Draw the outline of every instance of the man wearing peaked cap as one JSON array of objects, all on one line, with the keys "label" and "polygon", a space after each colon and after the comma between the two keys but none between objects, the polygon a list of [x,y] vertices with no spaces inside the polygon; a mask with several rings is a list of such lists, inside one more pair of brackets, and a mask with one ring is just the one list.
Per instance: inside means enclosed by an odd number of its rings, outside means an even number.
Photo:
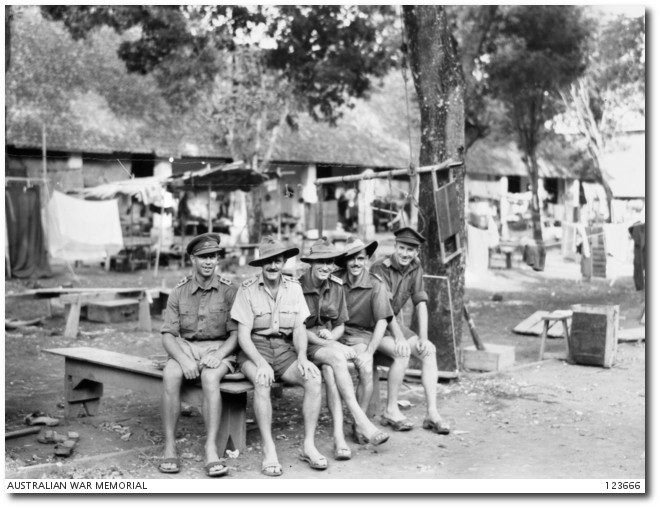
[{"label": "man wearing peaked cap", "polygon": [[309,342],[308,355],[316,364],[321,366],[326,385],[328,407],[331,413],[333,421],[334,455],[336,460],[349,460],[352,454],[344,438],[342,398],[346,403],[347,407],[354,419],[357,431],[368,437],[371,444],[378,445],[386,441],[389,436],[377,428],[368,418],[358,403],[348,366],[347,360],[356,358],[357,354],[354,349],[339,342],[344,333],[344,323],[349,319],[345,296],[342,287],[342,281],[332,274],[335,266],[344,256],[340,250],[325,237],[311,245],[308,253],[301,257],[301,261],[311,264],[310,268],[301,275],[300,281],[306,301],[311,313],[306,321],[307,337]]},{"label": "man wearing peaked cap", "polygon": [[412,228],[407,226],[394,231],[395,240],[402,243],[413,246],[418,247],[426,241],[426,238]]},{"label": "man wearing peaked cap", "polygon": [[203,413],[207,433],[205,446],[206,460],[205,470],[208,476],[215,477],[227,474],[228,468],[218,455],[216,440],[220,425],[221,401],[219,386],[220,380],[229,372],[234,372],[233,354],[237,344],[237,324],[230,319],[229,312],[234,300],[237,289],[228,278],[216,274],[217,254],[221,251],[219,235],[210,233],[197,236],[188,243],[186,250],[192,261],[193,274],[183,279],[170,293],[161,330],[163,346],[169,356],[163,372],[163,404],[164,458],[157,468],[163,473],[178,473],[179,461],[176,449],[175,432],[180,409],[180,392],[183,381],[201,379],[203,394]]},{"label": "man wearing peaked cap", "polygon": [[220,242],[221,236],[217,233],[206,233],[197,236],[190,240],[186,247],[186,251],[189,256],[207,254],[219,252],[223,250],[220,246]]},{"label": "man wearing peaked cap", "polygon": [[[422,363],[422,384],[425,391],[427,407],[427,413],[422,427],[439,434],[450,434],[450,429],[444,422],[437,409],[437,383],[438,371],[435,345],[428,339],[428,313],[427,306],[428,296],[424,288],[423,271],[419,257],[419,247],[426,239],[411,227],[404,227],[394,232],[395,238],[395,251],[391,256],[378,260],[370,270],[384,280],[390,292],[392,309],[396,317],[389,324],[389,330],[393,338],[396,349],[406,354],[416,356]],[[401,369],[399,365],[393,365],[390,369],[388,387],[388,404],[381,418],[381,423],[389,425],[395,430],[411,430],[412,424],[401,412],[397,405],[398,391],[405,375],[405,369]],[[408,328],[401,319],[401,310],[410,298],[417,316],[418,334]]]},{"label": "man wearing peaked cap", "polygon": [[259,246],[259,257],[249,262],[251,266],[261,267],[261,274],[246,280],[239,288],[230,316],[238,322],[238,339],[241,350],[238,357],[241,370],[254,386],[254,410],[262,441],[263,450],[262,473],[268,476],[279,476],[283,473],[272,434],[272,407],[270,389],[272,383],[280,379],[286,383],[302,386],[304,390],[303,405],[304,433],[303,447],[298,458],[309,463],[312,468],[322,470],[328,467],[327,459],[315,447],[315,433],[321,405],[321,376],[319,370],[307,357],[307,336],[304,323],[310,314],[299,281],[282,273],[286,259],[299,253],[299,249],[288,247],[271,236],[264,238]]}]

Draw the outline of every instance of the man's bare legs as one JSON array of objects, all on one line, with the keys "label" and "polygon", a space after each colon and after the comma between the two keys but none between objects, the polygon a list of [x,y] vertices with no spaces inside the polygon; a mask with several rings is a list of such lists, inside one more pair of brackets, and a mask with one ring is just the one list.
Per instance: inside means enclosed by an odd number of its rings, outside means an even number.
[{"label": "man's bare legs", "polygon": [[[219,461],[220,459],[218,452],[223,453],[223,450],[218,451],[216,441],[220,426],[220,422],[222,406],[220,388],[220,380],[228,373],[229,369],[227,365],[222,364],[217,368],[203,368],[201,374],[201,380],[203,395],[203,400],[202,413],[207,433],[205,446],[206,464]],[[224,466],[216,466],[209,472],[213,473],[224,468]]]},{"label": "man's bare legs", "polygon": [[255,383],[256,378],[257,368],[253,362],[249,360],[242,364],[242,373],[254,384],[254,408],[255,416],[262,440],[263,454],[262,471],[267,468],[278,469],[281,475],[281,466],[278,460],[277,453],[274,441],[272,437],[272,408],[270,387]]},{"label": "man's bare legs", "polygon": [[315,432],[319,417],[322,399],[322,376],[304,378],[298,369],[298,363],[294,362],[281,376],[282,381],[288,384],[292,384],[302,386],[304,390],[303,403],[302,409],[304,422],[304,432],[303,453],[315,463],[323,461],[327,463],[327,459],[318,451],[315,445]]},{"label": "man's bare legs", "polygon": [[[183,373],[177,361],[170,358],[166,364],[163,373],[162,415],[164,439],[164,458],[173,458],[178,456],[176,448],[176,439],[175,434],[180,412],[180,392],[183,379]],[[166,470],[174,471],[177,467],[175,463],[171,462],[167,463],[163,462],[160,467]]]},{"label": "man's bare legs", "polygon": [[343,430],[343,417],[342,398],[354,420],[357,432],[367,437],[375,435],[380,431],[369,419],[359,403],[355,393],[347,362],[343,354],[338,350],[329,347],[325,347],[318,350],[314,356],[314,360],[324,364],[322,368],[326,382],[328,406],[333,418],[333,433],[335,441],[335,450],[343,447],[348,448],[345,441]]},{"label": "man's bare legs", "polygon": [[418,336],[414,336],[408,339],[411,350],[411,354],[418,358],[422,362],[421,371],[421,380],[425,393],[427,408],[427,413],[426,418],[434,422],[444,423],[437,409],[437,395],[438,373],[436,350],[432,343],[426,356],[421,356],[417,349]]},{"label": "man's bare legs", "polygon": [[405,376],[405,371],[409,362],[409,357],[405,357],[397,356],[395,350],[395,343],[393,338],[389,336],[384,336],[379,345],[378,351],[390,357],[393,361],[390,367],[387,382],[388,389],[386,406],[382,415],[394,421],[399,421],[407,419],[401,412],[398,405],[398,395]]}]

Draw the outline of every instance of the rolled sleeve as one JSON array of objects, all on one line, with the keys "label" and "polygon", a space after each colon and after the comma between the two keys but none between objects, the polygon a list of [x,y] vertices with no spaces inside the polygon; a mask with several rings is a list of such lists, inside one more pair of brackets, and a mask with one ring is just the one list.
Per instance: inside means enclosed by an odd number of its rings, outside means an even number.
[{"label": "rolled sleeve", "polygon": [[180,332],[179,303],[179,292],[175,290],[170,293],[168,299],[164,318],[164,322],[161,328],[161,334],[168,333],[175,336],[179,336]]},{"label": "rolled sleeve", "polygon": [[417,269],[415,275],[412,290],[412,301],[414,305],[423,302],[427,302],[429,299],[428,295],[424,288],[423,278],[423,274],[421,269]]},{"label": "rolled sleeve", "polygon": [[298,311],[296,314],[296,318],[294,322],[294,329],[300,326],[304,326],[306,320],[311,314],[305,299],[301,288],[298,286],[296,288],[298,294],[296,299],[298,303]]},{"label": "rolled sleeve", "polygon": [[254,320],[254,315],[252,307],[248,297],[248,292],[246,288],[240,287],[237,292],[230,313],[232,320],[236,322],[252,328]]},{"label": "rolled sleeve", "polygon": [[393,318],[393,311],[387,293],[385,286],[381,284],[378,284],[374,286],[372,293],[372,309],[374,321],[378,321],[382,319],[386,319],[388,323]]},{"label": "rolled sleeve", "polygon": [[338,311],[338,317],[332,321],[332,327],[335,328],[343,324],[349,320],[349,316],[347,307],[346,302],[346,298],[342,289],[340,292],[340,302]]}]

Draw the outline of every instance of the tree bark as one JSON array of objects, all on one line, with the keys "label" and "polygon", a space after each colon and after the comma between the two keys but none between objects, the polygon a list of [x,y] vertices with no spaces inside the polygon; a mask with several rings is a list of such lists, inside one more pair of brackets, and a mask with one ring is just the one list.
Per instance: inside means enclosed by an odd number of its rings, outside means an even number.
[{"label": "tree bark", "polygon": [[[404,22],[408,44],[407,51],[415,87],[420,104],[422,137],[421,141],[420,166],[435,164],[462,153],[465,141],[464,95],[465,91],[464,78],[455,43],[450,32],[444,7],[440,5],[403,6]],[[444,265],[440,256],[440,244],[431,173],[420,174],[419,215],[419,230],[427,239],[421,250],[422,264],[426,275],[443,276],[449,279],[427,278],[425,283],[429,298],[429,339],[436,345],[439,371],[458,371],[457,349],[461,343],[465,261],[463,255],[457,256]],[[456,184],[459,221],[462,226],[460,236],[465,239],[465,197],[464,190],[465,166],[453,170]],[[440,186],[448,180],[449,172],[442,172],[437,174]]]}]

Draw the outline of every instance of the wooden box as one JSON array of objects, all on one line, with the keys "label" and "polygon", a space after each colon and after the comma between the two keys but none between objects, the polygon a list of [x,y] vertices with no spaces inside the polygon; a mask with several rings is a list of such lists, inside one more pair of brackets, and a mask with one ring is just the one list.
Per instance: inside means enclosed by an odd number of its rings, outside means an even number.
[{"label": "wooden box", "polygon": [[515,362],[515,347],[511,346],[491,344],[484,344],[485,350],[477,350],[474,345],[463,348],[463,370],[490,371],[499,371],[513,366]]},{"label": "wooden box", "polygon": [[615,363],[617,343],[617,333],[619,325],[619,305],[598,306],[584,305],[572,305],[573,313],[569,341],[569,355],[573,362],[578,364],[593,365],[609,368]]},{"label": "wooden box", "polygon": [[90,302],[87,311],[87,320],[96,322],[113,323],[132,321],[137,321],[139,316],[139,301],[136,299],[116,299],[114,300]]}]

